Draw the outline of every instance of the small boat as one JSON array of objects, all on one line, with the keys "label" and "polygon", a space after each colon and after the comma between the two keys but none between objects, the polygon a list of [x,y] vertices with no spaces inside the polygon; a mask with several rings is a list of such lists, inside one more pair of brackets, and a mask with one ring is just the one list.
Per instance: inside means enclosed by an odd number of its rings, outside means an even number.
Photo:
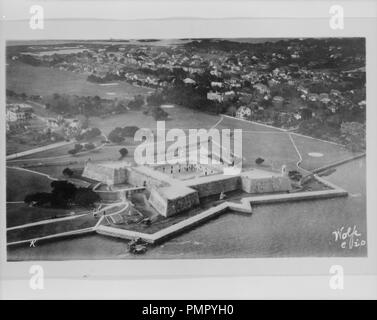
[{"label": "small boat", "polygon": [[146,252],[147,251],[147,247],[146,246],[142,244],[137,244],[139,245],[135,245],[132,251],[132,253],[137,254],[142,254]]},{"label": "small boat", "polygon": [[147,251],[147,247],[142,241],[139,237],[138,239],[131,240],[128,245],[128,252],[132,253],[133,254],[142,254],[146,252]]}]

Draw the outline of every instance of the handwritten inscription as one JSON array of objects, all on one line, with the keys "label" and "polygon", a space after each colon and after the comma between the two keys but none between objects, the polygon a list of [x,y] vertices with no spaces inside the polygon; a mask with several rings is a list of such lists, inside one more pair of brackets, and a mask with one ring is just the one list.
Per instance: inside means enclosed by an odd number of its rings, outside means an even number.
[{"label": "handwritten inscription", "polygon": [[332,232],[332,234],[334,237],[335,242],[340,244],[341,249],[351,249],[366,246],[366,242],[367,241],[362,238],[362,234],[358,231],[356,225],[352,226],[354,227],[345,227],[343,226]]}]

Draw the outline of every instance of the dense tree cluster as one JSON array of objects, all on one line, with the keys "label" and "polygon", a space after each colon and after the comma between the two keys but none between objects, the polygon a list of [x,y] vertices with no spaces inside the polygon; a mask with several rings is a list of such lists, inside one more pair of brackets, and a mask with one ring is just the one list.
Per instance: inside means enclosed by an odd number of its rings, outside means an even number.
[{"label": "dense tree cluster", "polygon": [[89,207],[94,205],[94,203],[100,200],[99,196],[95,192],[89,188],[78,188],[73,184],[67,181],[61,180],[51,182],[51,186],[52,190],[51,193],[42,192],[31,194],[26,195],[24,202],[28,204],[32,204],[32,203],[36,206],[42,206],[49,205],[54,208],[67,208],[73,205],[77,205],[85,207]]},{"label": "dense tree cluster", "polygon": [[119,151],[119,152],[121,156],[121,158],[123,158],[127,156],[128,154],[128,150],[125,148],[121,148]]},{"label": "dense tree cluster", "polygon": [[89,140],[97,137],[101,135],[101,130],[97,128],[90,128],[80,133],[80,134],[76,136],[76,140],[78,141],[85,140]]},{"label": "dense tree cluster", "polygon": [[144,100],[143,96],[139,95],[136,96],[135,95],[133,99],[129,101],[127,106],[131,109],[136,109],[136,110],[141,108],[144,104]]},{"label": "dense tree cluster", "polygon": [[44,97],[43,102],[46,106],[46,108],[53,111],[58,114],[67,115],[76,115],[80,114],[86,117],[97,116],[108,114],[114,112],[122,113],[127,111],[126,107],[127,105],[126,101],[120,100],[103,99],[98,96],[81,96],[55,93],[51,96]]},{"label": "dense tree cluster", "polygon": [[366,134],[366,125],[361,123],[355,122],[345,122],[341,124],[340,132],[341,130],[342,137],[348,148],[355,152],[365,150],[366,146],[365,136]]},{"label": "dense tree cluster", "polygon": [[134,126],[126,126],[122,128],[121,127],[117,127],[109,133],[108,138],[111,142],[115,143],[119,143],[123,142],[126,137],[128,137],[133,138],[136,132],[139,128],[140,127]]}]

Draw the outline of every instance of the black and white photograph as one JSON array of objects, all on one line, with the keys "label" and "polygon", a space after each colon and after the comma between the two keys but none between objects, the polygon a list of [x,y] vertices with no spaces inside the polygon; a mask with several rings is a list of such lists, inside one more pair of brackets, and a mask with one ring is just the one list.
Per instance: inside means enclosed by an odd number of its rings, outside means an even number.
[{"label": "black and white photograph", "polygon": [[192,303],[177,305],[166,304],[164,300],[197,299],[357,299],[377,297],[376,177],[377,95],[377,2],[373,0],[314,1],[192,0],[171,1],[95,0],[17,1],[3,0],[0,5],[0,99],[2,107],[2,158],[0,244],[0,299],[159,299],[160,303],[141,303],[134,315],[170,317],[204,315],[217,316],[219,309],[236,318],[241,307],[236,304]]},{"label": "black and white photograph", "polygon": [[367,255],[366,224],[366,168],[365,155],[366,89],[365,38],[270,38],[208,39],[171,39],[43,41],[8,41],[6,51],[6,108],[7,260],[125,259],[144,258],[170,259],[184,258],[322,257],[341,256],[363,257]]}]

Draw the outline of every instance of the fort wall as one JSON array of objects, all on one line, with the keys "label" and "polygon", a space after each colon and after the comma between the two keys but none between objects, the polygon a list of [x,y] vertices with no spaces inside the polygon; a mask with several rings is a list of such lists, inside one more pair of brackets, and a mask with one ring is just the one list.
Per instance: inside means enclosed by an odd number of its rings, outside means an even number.
[{"label": "fort wall", "polygon": [[190,189],[186,188],[189,192],[173,198],[169,199],[158,189],[152,189],[149,200],[150,204],[162,215],[166,217],[174,215],[178,213],[192,208],[199,205],[199,199],[198,192],[193,189],[190,193]]},{"label": "fort wall", "polygon": [[168,204],[167,199],[165,199],[158,193],[157,189],[152,189],[151,192],[149,199],[149,202],[156,211],[160,214],[164,216],[167,216],[168,214]]},{"label": "fort wall", "polygon": [[121,167],[119,168],[115,168],[104,166],[94,163],[88,162],[85,167],[82,176],[111,185],[124,183],[127,179],[127,170]]},{"label": "fort wall", "polygon": [[154,170],[158,171],[165,174],[178,174],[188,172],[200,172],[204,175],[216,174],[221,172],[221,168],[219,165],[216,169],[215,166],[202,164],[198,164],[186,162],[185,163],[169,164],[165,164],[154,166]]},{"label": "fort wall", "polygon": [[263,193],[284,192],[292,190],[290,179],[284,176],[276,176],[260,178],[251,178],[245,175],[241,175],[241,182],[242,190],[248,193]]},{"label": "fort wall", "polygon": [[122,199],[122,193],[119,191],[98,191],[94,190],[99,196],[102,199],[100,200],[109,201],[118,201]]},{"label": "fort wall", "polygon": [[230,176],[220,175],[216,180],[212,180],[208,181],[204,179],[203,180],[199,179],[196,181],[194,180],[186,185],[198,191],[199,198],[205,197],[221,193],[222,192],[228,192],[236,190],[241,187],[240,180],[239,176]]},{"label": "fort wall", "polygon": [[168,200],[167,212],[166,216],[170,216],[175,214],[192,208],[198,205],[199,205],[199,197],[198,192],[193,191],[192,193],[185,196],[179,197],[175,199],[171,200]]},{"label": "fort wall", "polygon": [[146,172],[140,171],[135,168],[133,168],[126,170],[128,171],[127,176],[127,182],[132,185],[136,187],[145,187],[149,189],[156,188],[168,185],[168,183],[163,180],[159,177],[155,177],[150,175]]},{"label": "fort wall", "polygon": [[113,169],[109,168],[102,167],[97,164],[88,162],[85,166],[82,176],[88,178],[105,183],[109,180],[113,180],[114,176]]}]

